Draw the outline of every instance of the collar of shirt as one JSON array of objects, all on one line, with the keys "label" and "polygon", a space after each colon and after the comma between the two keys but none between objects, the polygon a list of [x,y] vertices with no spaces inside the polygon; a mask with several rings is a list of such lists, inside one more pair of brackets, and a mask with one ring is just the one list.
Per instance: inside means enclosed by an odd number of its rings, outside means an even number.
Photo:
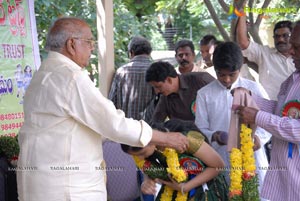
[{"label": "collar of shirt", "polygon": [[292,59],[291,55],[287,57],[280,52],[275,48],[271,48],[270,52],[271,50],[271,53],[274,53],[280,55],[280,56],[285,58],[287,60],[288,59]]},{"label": "collar of shirt", "polygon": [[231,90],[237,87],[240,80],[240,75],[234,83],[232,83],[232,84],[230,88],[231,89],[229,89],[222,84],[218,79],[217,82],[221,88],[228,90]]},{"label": "collar of shirt", "polygon": [[147,55],[137,55],[133,57],[130,61],[131,62],[136,61],[147,60],[151,60],[151,57]]},{"label": "collar of shirt", "polygon": [[[49,59],[60,60],[66,63],[66,65],[68,68],[72,68],[76,70],[84,70],[84,68],[82,68],[77,64],[69,58],[62,54],[58,52],[53,51],[49,51],[48,56],[47,58]],[[70,65],[67,64],[69,63]]]}]

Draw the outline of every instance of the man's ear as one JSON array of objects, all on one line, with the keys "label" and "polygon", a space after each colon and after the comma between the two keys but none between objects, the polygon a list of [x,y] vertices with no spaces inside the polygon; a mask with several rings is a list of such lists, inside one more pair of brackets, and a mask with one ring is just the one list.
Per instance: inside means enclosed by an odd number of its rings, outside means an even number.
[{"label": "man's ear", "polygon": [[172,78],[168,76],[166,79],[166,82],[170,84],[172,84],[173,80]]},{"label": "man's ear", "polygon": [[215,49],[215,45],[211,45],[209,49],[209,54],[211,54],[212,55]]},{"label": "man's ear", "polygon": [[75,47],[76,45],[74,40],[72,39],[68,39],[65,46],[66,48],[66,52],[67,50],[68,54],[74,55],[76,52],[76,48]]},{"label": "man's ear", "polygon": [[133,51],[128,51],[128,57],[131,59],[135,56]]}]

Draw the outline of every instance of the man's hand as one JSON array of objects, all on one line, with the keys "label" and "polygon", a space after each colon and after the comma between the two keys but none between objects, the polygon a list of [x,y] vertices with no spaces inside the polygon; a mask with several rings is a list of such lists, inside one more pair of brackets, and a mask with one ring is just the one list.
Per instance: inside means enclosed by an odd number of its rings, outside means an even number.
[{"label": "man's hand", "polygon": [[141,190],[144,194],[151,195],[155,195],[156,193],[156,183],[155,181],[151,179],[146,176],[143,178],[145,178],[142,184],[141,185]]},{"label": "man's hand", "polygon": [[242,106],[238,106],[235,110],[235,111],[238,115],[239,117],[242,121],[242,123],[249,124],[255,124],[255,120],[257,113],[260,110],[258,110],[254,108]]},{"label": "man's hand", "polygon": [[180,183],[176,182],[169,174],[170,181],[167,181],[159,179],[155,179],[156,182],[162,184],[166,185],[171,188],[179,192],[181,191],[181,187],[183,184],[184,183]]},{"label": "man's hand", "polygon": [[250,94],[248,95],[252,95],[251,91],[245,88],[241,87],[238,87],[231,90],[232,97],[233,95],[234,97],[234,93],[237,91],[245,91],[243,92]]},{"label": "man's hand", "polygon": [[182,134],[183,133],[175,132],[170,132],[166,134],[164,134],[168,136],[167,145],[165,147],[173,148],[182,153],[188,149],[189,143],[187,137]]},{"label": "man's hand", "polygon": [[153,130],[153,133],[152,138],[150,143],[154,144],[161,147],[167,147],[175,149],[181,153],[182,153],[188,149],[189,143],[187,137],[182,134],[183,133],[177,132],[167,132],[169,133],[159,131],[157,130]]}]

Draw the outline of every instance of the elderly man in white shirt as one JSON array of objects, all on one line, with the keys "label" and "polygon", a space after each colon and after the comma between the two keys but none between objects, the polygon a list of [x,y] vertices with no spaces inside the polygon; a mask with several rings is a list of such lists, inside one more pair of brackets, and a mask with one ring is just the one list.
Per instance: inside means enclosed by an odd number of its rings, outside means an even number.
[{"label": "elderly man in white shirt", "polygon": [[[243,63],[243,57],[240,49],[237,44],[230,42],[226,42],[218,45],[214,53],[213,61],[218,79],[208,84],[197,92],[196,105],[195,123],[202,133],[206,135],[215,149],[222,157],[228,168],[230,167],[229,154],[227,151],[227,134],[229,130],[231,113],[233,98],[231,90],[237,87],[243,87],[258,95],[266,98],[268,97],[265,91],[261,85],[253,81],[240,77],[240,69]],[[261,148],[255,151],[257,170],[259,177],[260,187],[262,185],[268,165],[266,153],[263,145],[270,139],[271,135],[261,128],[257,128],[254,139],[256,146]],[[226,175],[228,182],[229,180],[228,174],[229,172],[229,168]]]},{"label": "elderly man in white shirt", "polygon": [[238,21],[237,28],[237,40],[239,44],[243,51],[243,55],[250,61],[257,63],[258,67],[259,77],[259,81],[262,85],[268,94],[271,100],[277,100],[277,95],[279,92],[281,83],[286,80],[288,76],[289,76],[295,71],[295,67],[290,52],[291,46],[289,42],[290,37],[292,29],[292,22],[288,21],[281,21],[275,24],[273,33],[275,48],[271,48],[268,46],[264,46],[254,42],[250,42],[247,33],[246,16],[241,16]]},{"label": "elderly man in white shirt", "polygon": [[103,159],[102,146],[103,139],[107,138],[120,143],[124,143],[134,146],[144,146],[151,142],[163,146],[169,146],[183,151],[187,148],[188,142],[184,136],[178,133],[168,135],[152,130],[150,126],[144,122],[125,118],[124,112],[116,109],[111,101],[103,97],[83,69],[89,64],[89,60],[95,44],[90,28],[86,22],[77,18],[71,17],[57,19],[49,32],[46,45],[50,51],[47,59],[43,61],[41,67],[34,75],[24,97],[24,105],[25,121],[19,133],[20,154],[18,163],[17,180],[19,201],[65,201],[69,200],[76,201],[107,201],[105,182],[105,163]]}]

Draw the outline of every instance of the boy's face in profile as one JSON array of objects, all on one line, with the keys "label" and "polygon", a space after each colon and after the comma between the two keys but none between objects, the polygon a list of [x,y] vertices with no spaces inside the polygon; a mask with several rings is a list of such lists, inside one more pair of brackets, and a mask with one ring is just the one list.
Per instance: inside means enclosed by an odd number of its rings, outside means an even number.
[{"label": "boy's face in profile", "polygon": [[228,89],[230,89],[232,85],[237,79],[239,75],[240,71],[241,70],[232,71],[225,69],[221,69],[223,70],[216,70],[217,79],[221,82],[220,83]]}]

